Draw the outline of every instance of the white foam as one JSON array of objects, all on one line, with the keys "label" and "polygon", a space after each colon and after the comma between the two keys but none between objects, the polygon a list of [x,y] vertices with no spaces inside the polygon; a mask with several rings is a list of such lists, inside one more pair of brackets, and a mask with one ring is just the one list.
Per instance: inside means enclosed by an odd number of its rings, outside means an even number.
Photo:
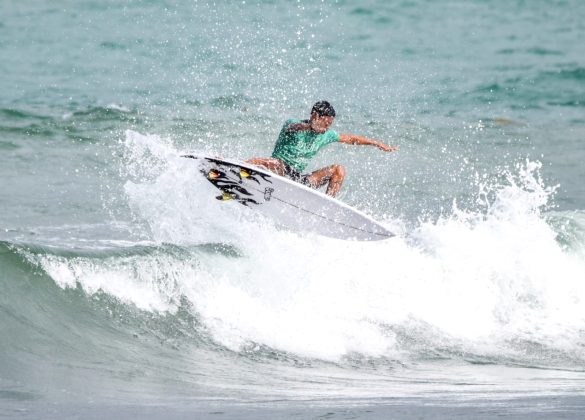
[{"label": "white foam", "polygon": [[539,165],[530,161],[516,169],[501,186],[478,185],[478,197],[494,196],[482,212],[469,212],[455,207],[452,216],[422,224],[408,236],[372,243],[346,242],[310,235],[297,235],[254,220],[254,214],[236,203],[219,203],[212,198],[215,191],[197,172],[190,159],[184,159],[170,141],[129,131],[125,141],[128,178],[124,191],[136,216],[149,224],[153,241],[177,244],[210,243],[229,243],[241,250],[241,257],[205,253],[180,260],[170,256],[144,257],[129,270],[124,260],[101,261],[44,259],[45,268],[64,288],[78,282],[89,292],[100,289],[149,310],[172,310],[179,296],[187,297],[217,342],[235,350],[252,342],[305,356],[334,360],[353,352],[374,356],[398,357],[404,349],[397,342],[396,331],[401,328],[431,346],[456,346],[489,354],[516,353],[509,343],[520,338],[583,356],[581,332],[585,329],[585,262],[581,255],[565,252],[555,240],[556,234],[540,214],[555,189],[545,188],[538,176]]},{"label": "white foam", "polygon": [[132,111],[127,107],[117,103],[111,103],[105,106],[107,107],[104,108],[118,111],[125,113],[129,113]]}]

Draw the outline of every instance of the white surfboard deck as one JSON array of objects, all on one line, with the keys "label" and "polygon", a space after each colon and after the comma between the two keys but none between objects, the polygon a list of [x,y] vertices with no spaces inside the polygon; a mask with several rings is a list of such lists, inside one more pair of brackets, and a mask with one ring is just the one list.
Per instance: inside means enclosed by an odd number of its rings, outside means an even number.
[{"label": "white surfboard deck", "polygon": [[200,169],[201,174],[219,190],[219,196],[209,198],[224,201],[236,201],[260,213],[291,230],[311,232],[336,239],[370,241],[387,239],[395,235],[378,222],[362,212],[344,203],[321,192],[258,167],[237,161],[192,154],[183,157],[194,159]]}]

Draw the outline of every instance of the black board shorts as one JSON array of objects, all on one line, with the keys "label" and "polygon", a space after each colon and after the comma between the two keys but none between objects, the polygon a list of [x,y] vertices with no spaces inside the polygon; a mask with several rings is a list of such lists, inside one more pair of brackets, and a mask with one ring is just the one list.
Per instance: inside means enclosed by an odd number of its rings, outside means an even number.
[{"label": "black board shorts", "polygon": [[280,161],[283,163],[284,167],[284,176],[294,181],[302,184],[308,186],[310,186],[308,179],[309,174],[302,174],[297,170],[293,168],[289,165],[287,163]]}]

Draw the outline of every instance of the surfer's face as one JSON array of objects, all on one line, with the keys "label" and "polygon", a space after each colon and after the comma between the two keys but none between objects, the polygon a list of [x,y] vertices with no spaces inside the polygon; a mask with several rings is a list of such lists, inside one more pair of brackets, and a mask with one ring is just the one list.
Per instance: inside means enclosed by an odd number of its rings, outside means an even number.
[{"label": "surfer's face", "polygon": [[312,130],[318,133],[323,133],[327,131],[333,122],[334,117],[330,116],[320,116],[315,113],[311,114],[310,123]]}]

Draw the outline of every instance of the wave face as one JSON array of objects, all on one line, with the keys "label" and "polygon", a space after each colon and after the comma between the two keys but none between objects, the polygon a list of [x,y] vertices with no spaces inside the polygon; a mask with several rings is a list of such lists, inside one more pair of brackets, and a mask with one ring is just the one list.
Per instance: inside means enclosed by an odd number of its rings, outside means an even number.
[{"label": "wave face", "polygon": [[[560,372],[568,383],[553,385],[569,391],[572,376],[581,375],[585,357],[585,315],[582,308],[585,297],[585,213],[544,211],[555,188],[544,188],[537,163],[527,161],[495,182],[482,181],[477,198],[484,210],[476,212],[459,209],[409,230],[398,219],[387,223],[405,229],[399,237],[374,243],[346,242],[283,230],[233,202],[219,207],[207,182],[197,174],[191,160],[178,157],[182,152],[160,137],[128,131],[122,147],[125,199],[135,218],[131,229],[141,228],[134,241],[104,240],[58,246],[58,233],[52,231],[47,242],[2,242],[2,329],[9,332],[3,343],[2,376],[17,378],[51,366],[52,377],[44,379],[55,389],[86,371],[90,373],[72,381],[82,390],[99,388],[107,381],[106,394],[123,389],[129,380],[144,388],[141,399],[168,387],[166,392],[184,394],[186,386],[200,397],[232,395],[235,386],[240,396],[278,395],[293,399],[296,387],[301,387],[305,398],[318,391],[307,384],[321,377],[323,395],[352,397],[357,392],[371,397],[431,391],[438,381],[450,391],[477,366],[502,366]],[[509,381],[501,380],[496,386],[511,393],[519,378]],[[440,367],[452,364],[460,367],[443,374]],[[482,377],[471,380],[482,390]],[[372,375],[379,380],[371,382],[363,379]],[[396,374],[406,382],[397,386]]]}]

